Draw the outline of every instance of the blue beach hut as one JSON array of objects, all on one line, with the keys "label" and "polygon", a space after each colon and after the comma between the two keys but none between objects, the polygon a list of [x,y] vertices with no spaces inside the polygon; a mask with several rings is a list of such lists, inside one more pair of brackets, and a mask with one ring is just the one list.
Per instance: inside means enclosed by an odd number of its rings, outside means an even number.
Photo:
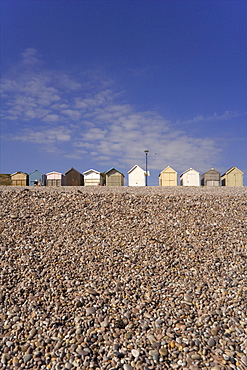
[{"label": "blue beach hut", "polygon": [[29,174],[29,186],[37,185],[44,186],[46,181],[46,176],[39,171],[37,170],[36,170]]}]

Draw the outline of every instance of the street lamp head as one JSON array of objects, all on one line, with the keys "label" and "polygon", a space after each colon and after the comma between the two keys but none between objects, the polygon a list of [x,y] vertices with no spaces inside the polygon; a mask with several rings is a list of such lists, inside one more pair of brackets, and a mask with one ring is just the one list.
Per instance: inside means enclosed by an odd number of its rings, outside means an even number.
[{"label": "street lamp head", "polygon": [[150,150],[146,150],[143,152],[147,154],[149,151]]}]

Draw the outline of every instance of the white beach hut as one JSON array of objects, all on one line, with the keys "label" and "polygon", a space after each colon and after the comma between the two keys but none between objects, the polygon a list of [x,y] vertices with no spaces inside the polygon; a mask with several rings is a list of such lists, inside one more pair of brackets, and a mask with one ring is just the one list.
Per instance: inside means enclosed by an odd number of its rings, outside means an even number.
[{"label": "white beach hut", "polygon": [[180,175],[180,185],[183,186],[200,186],[200,173],[192,168],[190,168],[184,172]]},{"label": "white beach hut", "polygon": [[91,170],[88,170],[83,173],[84,177],[84,186],[96,186],[101,185],[103,184],[103,180],[100,172],[97,171],[93,169],[89,169]]},{"label": "white beach hut", "polygon": [[145,186],[145,172],[140,166],[136,165],[135,166],[131,168],[128,172],[128,185],[131,186]]}]

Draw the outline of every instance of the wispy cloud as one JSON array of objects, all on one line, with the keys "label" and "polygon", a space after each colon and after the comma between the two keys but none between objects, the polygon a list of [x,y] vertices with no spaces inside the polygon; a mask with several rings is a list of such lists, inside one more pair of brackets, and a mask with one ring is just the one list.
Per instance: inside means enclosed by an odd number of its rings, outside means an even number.
[{"label": "wispy cloud", "polygon": [[28,48],[24,50],[21,55],[21,65],[27,66],[34,65],[39,65],[42,63],[39,56],[38,51],[34,48]]},{"label": "wispy cloud", "polygon": [[[137,111],[131,104],[121,101],[122,97],[118,92],[102,79],[102,83],[97,79],[97,88],[94,79],[90,82],[91,75],[81,74],[75,77],[68,73],[48,70],[41,62],[35,49],[28,49],[23,52],[19,67],[3,79],[2,89],[3,97],[3,110],[2,114],[9,140],[16,140],[43,145],[41,149],[50,151],[52,145],[55,151],[64,141],[68,144],[63,152],[64,157],[76,160],[86,156],[93,158],[96,164],[132,167],[135,163],[142,163],[144,149],[150,150],[150,168],[160,169],[169,164],[179,168],[185,168],[190,165],[199,168],[211,165],[220,153],[216,140],[205,137],[193,137],[181,129],[182,125],[177,122],[171,122],[156,112],[148,111]],[[201,122],[212,118],[200,116],[192,118],[191,122]],[[221,119],[229,113],[225,113],[221,116],[216,115],[213,119]],[[39,63],[39,68],[32,68]],[[15,125],[15,133],[13,133],[13,125]],[[26,69],[21,68],[24,64]]]},{"label": "wispy cloud", "polygon": [[45,144],[48,146],[55,143],[62,142],[67,142],[71,140],[71,130],[70,130],[66,127],[60,126],[56,126],[58,127],[50,128],[42,127],[37,130],[29,128],[23,129],[19,134],[13,135],[11,139],[13,140],[17,140],[29,143],[38,144]]},{"label": "wispy cloud", "polygon": [[246,116],[247,114],[247,112],[240,112],[226,111],[221,114],[215,113],[212,115],[207,116],[201,115],[199,115],[191,119],[187,120],[183,122],[184,124],[197,123],[202,123],[211,122],[209,121],[215,122],[223,120],[228,120],[233,118],[237,118],[242,116]]},{"label": "wispy cloud", "polygon": [[68,109],[64,109],[66,110],[62,110],[61,113],[65,116],[66,116],[73,121],[78,121],[81,117],[81,112],[78,110]]}]

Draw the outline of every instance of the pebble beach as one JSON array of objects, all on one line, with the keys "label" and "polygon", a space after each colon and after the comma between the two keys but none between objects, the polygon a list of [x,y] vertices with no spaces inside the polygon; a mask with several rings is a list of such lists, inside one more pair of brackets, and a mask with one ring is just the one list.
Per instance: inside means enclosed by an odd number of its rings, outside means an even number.
[{"label": "pebble beach", "polygon": [[37,369],[68,370],[72,369],[139,370],[183,369],[187,370],[208,369],[214,370],[247,369],[247,188],[157,187],[62,187],[58,188],[38,187],[2,187],[0,189],[0,245],[1,249],[0,282],[0,369]]}]

